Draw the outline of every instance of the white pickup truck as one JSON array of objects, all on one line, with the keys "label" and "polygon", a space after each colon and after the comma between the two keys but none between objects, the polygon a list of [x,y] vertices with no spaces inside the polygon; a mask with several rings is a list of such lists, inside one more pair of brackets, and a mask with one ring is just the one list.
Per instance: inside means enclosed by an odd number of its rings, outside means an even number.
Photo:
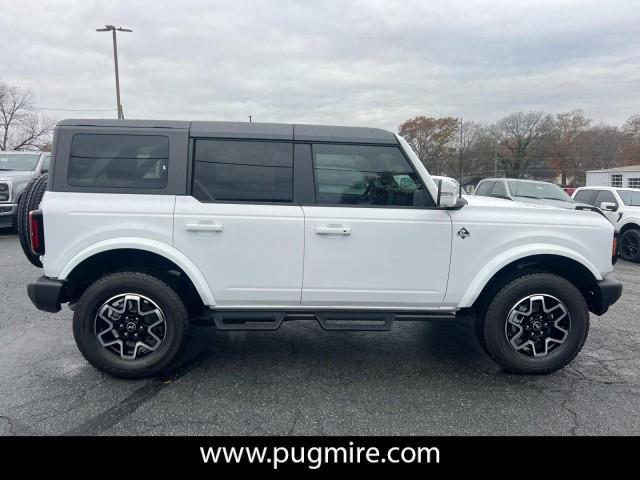
[{"label": "white pickup truck", "polygon": [[77,346],[90,363],[109,374],[126,378],[153,376],[169,368],[186,345],[192,321],[208,322],[223,330],[275,330],[286,320],[314,319],[327,330],[388,330],[395,320],[419,320],[475,314],[478,337],[486,352],[507,371],[532,374],[552,372],[572,361],[588,337],[589,311],[601,316],[622,295],[622,285],[610,276],[617,256],[614,228],[597,209],[568,210],[478,197],[459,197],[455,183],[445,179],[436,183],[404,139],[381,129],[281,124],[107,120],[66,120],[56,126],[50,174],[30,187],[29,219],[30,259],[44,268],[44,275],[27,287],[30,298],[39,309],[54,313],[69,302]]}]

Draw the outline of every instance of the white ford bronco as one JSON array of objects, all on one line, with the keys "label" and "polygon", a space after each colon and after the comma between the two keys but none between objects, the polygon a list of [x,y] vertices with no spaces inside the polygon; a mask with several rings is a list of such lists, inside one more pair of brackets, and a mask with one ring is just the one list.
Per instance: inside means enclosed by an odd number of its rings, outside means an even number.
[{"label": "white ford bronco", "polygon": [[587,336],[590,311],[600,316],[622,295],[622,285],[610,276],[617,255],[614,228],[597,208],[562,209],[479,197],[460,197],[453,181],[446,179],[435,182],[404,139],[381,129],[256,123],[104,120],[66,120],[55,128],[50,174],[33,182],[26,197],[28,256],[45,274],[27,287],[29,296],[38,309],[56,313],[64,302],[73,310],[73,330],[79,350],[96,368],[118,377],[131,378],[156,375],[174,365],[187,343],[192,322],[209,323],[223,330],[272,330],[289,320],[314,319],[326,330],[388,330],[395,321],[474,315],[481,346],[505,371],[530,374],[551,372],[566,365],[578,354]]}]

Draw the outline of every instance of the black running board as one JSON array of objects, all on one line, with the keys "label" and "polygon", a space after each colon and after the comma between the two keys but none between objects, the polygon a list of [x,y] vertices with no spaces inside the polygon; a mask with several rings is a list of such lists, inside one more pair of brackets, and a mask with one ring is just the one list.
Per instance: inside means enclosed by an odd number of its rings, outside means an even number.
[{"label": "black running board", "polygon": [[314,320],[318,322],[322,329],[329,331],[387,331],[391,329],[395,321],[420,321],[456,318],[454,313],[427,312],[421,311],[410,312],[374,311],[356,311],[352,310],[336,311],[310,311],[306,310],[286,311],[223,309],[217,309],[193,319],[193,323],[199,325],[214,325],[220,330],[240,331],[247,330],[278,330],[284,321],[305,320]]}]

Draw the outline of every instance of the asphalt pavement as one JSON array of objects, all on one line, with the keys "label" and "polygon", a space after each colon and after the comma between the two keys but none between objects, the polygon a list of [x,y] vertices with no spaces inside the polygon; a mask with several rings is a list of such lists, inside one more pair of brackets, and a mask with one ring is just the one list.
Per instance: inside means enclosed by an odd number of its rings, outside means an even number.
[{"label": "asphalt pavement", "polygon": [[85,361],[74,344],[71,325],[72,312],[66,308],[54,315],[36,310],[26,295],[26,284],[42,273],[25,260],[15,235],[0,231],[0,435],[220,434],[233,435],[350,435],[549,434],[553,435],[640,434],[640,265],[619,261],[615,275],[624,282],[624,296],[604,317],[592,317],[590,335],[583,350],[569,367],[548,376],[522,376],[505,374],[481,351],[469,320],[396,323],[390,332],[325,332],[314,322],[299,321],[287,323],[277,332],[219,332],[210,327],[195,327],[190,356],[173,374],[155,380],[123,381],[102,374]]}]

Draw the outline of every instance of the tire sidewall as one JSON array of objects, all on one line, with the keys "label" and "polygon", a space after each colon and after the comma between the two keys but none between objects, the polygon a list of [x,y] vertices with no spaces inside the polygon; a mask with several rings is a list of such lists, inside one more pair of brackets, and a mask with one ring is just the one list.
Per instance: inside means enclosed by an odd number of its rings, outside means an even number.
[{"label": "tire sidewall", "polygon": [[625,256],[623,252],[622,245],[624,243],[624,239],[628,236],[634,236],[640,245],[640,230],[631,229],[624,232],[620,238],[620,246],[619,251],[620,257],[627,261],[636,262],[640,262],[640,249],[635,256],[631,257]]},{"label": "tire sidewall", "polygon": [[[79,348],[88,360],[95,366],[110,373],[127,372],[143,376],[152,375],[166,369],[180,351],[186,340],[188,318],[185,308],[173,290],[161,281],[147,275],[134,273],[136,274],[116,274],[97,281],[86,290],[78,302],[74,317],[74,335]],[[125,293],[133,293],[147,297],[159,306],[165,317],[166,326],[164,340],[158,349],[139,359],[133,360],[125,360],[101,345],[95,332],[95,317],[100,307],[111,298]]]},{"label": "tire sidewall", "polygon": [[[518,373],[548,373],[563,367],[575,357],[585,342],[589,326],[589,313],[582,294],[568,281],[560,277],[549,274],[535,274],[516,279],[501,290],[490,304],[487,310],[483,327],[486,346],[492,357],[508,371]],[[505,334],[505,325],[511,309],[522,299],[532,294],[545,294],[553,296],[559,300],[567,307],[570,317],[570,331],[565,342],[545,357],[539,358],[527,357],[515,351],[511,346]]]}]

